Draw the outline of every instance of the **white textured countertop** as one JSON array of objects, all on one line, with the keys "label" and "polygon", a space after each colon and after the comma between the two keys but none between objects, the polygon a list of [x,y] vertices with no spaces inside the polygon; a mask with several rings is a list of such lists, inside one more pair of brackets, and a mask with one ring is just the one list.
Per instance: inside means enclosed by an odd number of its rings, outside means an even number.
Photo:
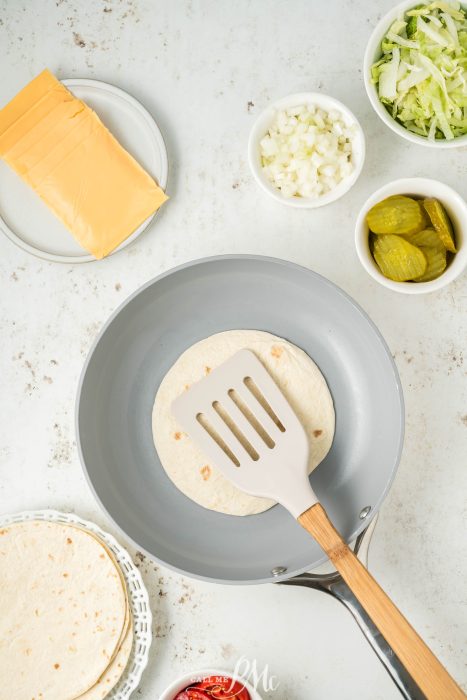
[{"label": "white textured countertop", "polygon": [[[389,131],[372,111],[364,91],[360,68],[366,41],[380,14],[392,6],[390,0],[317,3],[308,1],[149,1],[1,0],[0,4],[1,106],[46,65],[60,77],[90,77],[116,84],[140,100],[156,117],[167,143],[170,163],[169,201],[150,229],[131,248],[103,262],[74,266],[46,263],[28,255],[0,235],[1,361],[0,512],[49,507],[74,511],[115,533],[88,489],[79,464],[74,433],[74,398],[82,362],[100,326],[123,299],[153,276],[189,259],[220,253],[254,253],[292,259],[328,277],[355,298],[378,324],[395,357],[404,387],[407,409],[406,443],[398,475],[381,512],[370,553],[371,570],[458,680],[465,683],[465,580],[467,569],[462,515],[465,511],[467,418],[465,345],[467,284],[465,276],[440,293],[408,298],[385,290],[370,279],[357,260],[353,240],[353,224],[363,200],[380,185],[397,177],[422,175],[438,178],[466,193],[466,150],[437,152],[407,143]],[[266,696],[275,700],[397,700],[400,696],[348,613],[333,600],[317,592],[275,586],[221,587],[184,579],[135,554],[151,596],[154,616],[154,641],[148,668],[135,698],[156,700],[167,683],[180,673],[207,666],[232,668],[241,654],[269,667],[281,686]],[[253,183],[246,161],[246,141],[255,116],[273,99],[301,90],[321,90],[345,102],[362,122],[367,139],[367,160],[359,182],[343,200],[317,211],[296,211],[273,202]]]}]

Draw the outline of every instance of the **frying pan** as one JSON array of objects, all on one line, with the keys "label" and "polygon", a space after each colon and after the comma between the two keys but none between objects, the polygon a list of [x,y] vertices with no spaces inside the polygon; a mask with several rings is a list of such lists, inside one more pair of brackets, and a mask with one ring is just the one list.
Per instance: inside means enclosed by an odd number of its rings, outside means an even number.
[{"label": "frying pan", "polygon": [[235,255],[203,259],[175,268],[147,283],[116,310],[102,329],[86,360],[79,384],[76,415],[77,444],[83,467],[94,494],[113,521],[137,546],[161,564],[189,576],[220,583],[245,584],[289,581],[326,561],[321,550],[283,508],[277,506],[261,514],[242,518],[220,514],[200,507],[178,491],[163,471],[153,444],[151,417],[156,390],[168,370],[185,348],[212,334],[229,329],[260,329],[284,337],[307,352],[324,374],[333,398],[336,414],[336,430],[332,449],[311,477],[312,485],[336,527],[349,542],[361,534],[378,511],[391,484],[401,456],[404,427],[404,405],[399,377],[388,347],[372,321],[352,299],[331,282],[309,270],[286,261],[264,257]]}]

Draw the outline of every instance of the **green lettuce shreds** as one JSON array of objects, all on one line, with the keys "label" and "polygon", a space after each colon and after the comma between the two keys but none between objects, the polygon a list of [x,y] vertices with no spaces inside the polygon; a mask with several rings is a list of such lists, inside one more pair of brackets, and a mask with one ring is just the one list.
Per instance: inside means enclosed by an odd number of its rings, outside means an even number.
[{"label": "green lettuce shreds", "polygon": [[379,98],[391,115],[407,129],[426,138],[451,140],[467,133],[467,14],[459,2],[440,1],[419,5],[408,11],[390,26],[381,44],[382,56],[371,68],[372,81],[376,84]]}]

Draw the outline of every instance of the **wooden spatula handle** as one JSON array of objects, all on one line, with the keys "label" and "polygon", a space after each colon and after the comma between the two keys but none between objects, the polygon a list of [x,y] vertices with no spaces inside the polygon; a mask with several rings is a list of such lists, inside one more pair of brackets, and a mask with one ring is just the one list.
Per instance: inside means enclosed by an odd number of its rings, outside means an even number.
[{"label": "wooden spatula handle", "polygon": [[379,630],[428,700],[465,700],[466,696],[436,657],[344,541],[329,519],[322,505],[317,503],[299,516],[298,521],[318,542]]}]

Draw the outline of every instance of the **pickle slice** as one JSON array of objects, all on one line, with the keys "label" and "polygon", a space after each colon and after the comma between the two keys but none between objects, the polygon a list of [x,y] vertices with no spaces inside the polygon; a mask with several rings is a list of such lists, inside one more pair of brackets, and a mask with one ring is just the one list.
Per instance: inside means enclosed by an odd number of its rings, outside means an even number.
[{"label": "pickle slice", "polygon": [[369,228],[373,233],[380,234],[392,234],[409,235],[414,234],[426,228],[429,224],[428,218],[424,209],[418,201],[402,195],[394,195],[383,200],[372,207],[367,214],[366,219]]},{"label": "pickle slice", "polygon": [[417,233],[407,237],[408,241],[413,245],[424,248],[425,247],[433,248],[438,249],[442,251],[446,250],[440,237],[436,230],[433,228],[427,228]]},{"label": "pickle slice", "polygon": [[373,236],[373,253],[375,260],[383,275],[388,278],[394,281],[407,281],[424,275],[427,268],[427,259],[422,251],[402,237],[396,235],[389,234],[383,235]]},{"label": "pickle slice", "polygon": [[425,199],[423,203],[424,207],[427,212],[432,224],[437,232],[445,248],[452,253],[456,253],[456,249],[453,230],[451,222],[441,202],[435,199]]},{"label": "pickle slice", "polygon": [[414,278],[414,282],[427,282],[436,279],[443,273],[446,268],[446,251],[444,248],[424,247],[420,247],[427,260],[427,267],[425,272],[423,275]]}]

